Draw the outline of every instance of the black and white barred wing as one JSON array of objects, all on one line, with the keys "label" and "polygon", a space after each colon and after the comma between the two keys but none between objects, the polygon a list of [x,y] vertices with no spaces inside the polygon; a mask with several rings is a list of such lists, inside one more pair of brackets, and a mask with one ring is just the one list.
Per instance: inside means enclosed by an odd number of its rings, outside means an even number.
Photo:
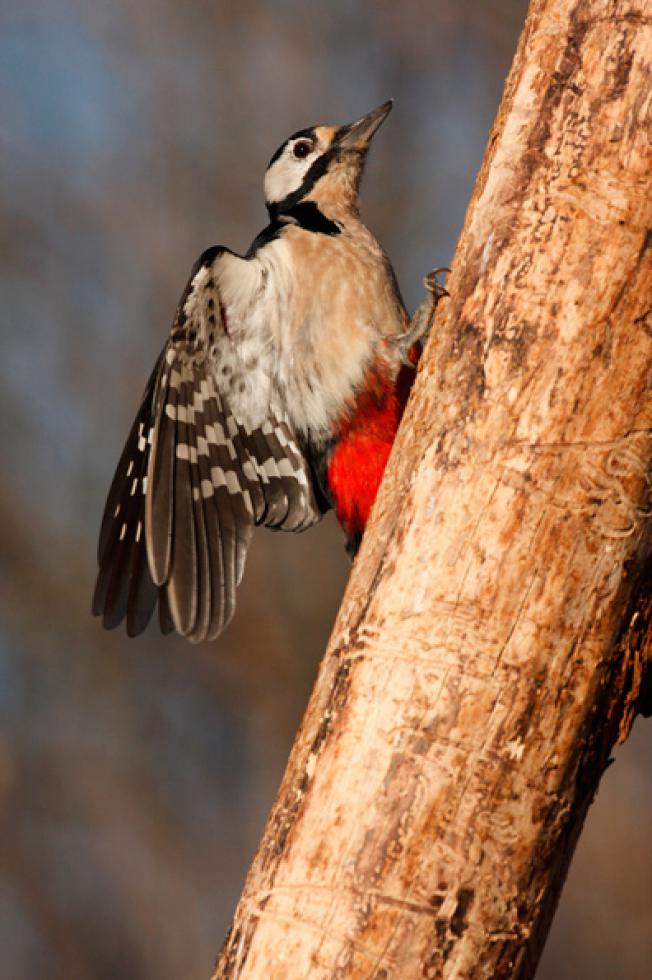
[{"label": "black and white barred wing", "polygon": [[236,588],[242,577],[246,554],[254,524],[298,532],[316,522],[322,514],[313,494],[309,465],[300,450],[282,406],[274,395],[272,341],[262,345],[260,360],[251,353],[257,348],[244,323],[229,315],[218,287],[220,261],[246,261],[214,248],[198,261],[177,311],[170,338],[151,377],[110,489],[101,528],[98,555],[100,568],[92,608],[109,629],[126,619],[127,633],[134,636],[146,627],[158,599],[162,630],[175,629],[195,642],[216,637],[234,613]]}]

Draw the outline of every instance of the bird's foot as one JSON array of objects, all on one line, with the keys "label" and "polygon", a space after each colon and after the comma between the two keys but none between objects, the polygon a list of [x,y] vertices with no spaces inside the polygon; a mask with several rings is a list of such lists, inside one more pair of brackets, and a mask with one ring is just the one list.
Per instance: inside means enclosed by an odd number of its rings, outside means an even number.
[{"label": "bird's foot", "polygon": [[429,295],[420,305],[412,318],[408,330],[399,340],[399,349],[402,363],[408,366],[414,366],[414,359],[409,355],[415,343],[422,338],[429,332],[436,309],[442,298],[450,296],[444,285],[439,282],[439,276],[450,271],[447,267],[438,267],[430,272],[423,280],[424,286]]},{"label": "bird's foot", "polygon": [[435,309],[442,298],[450,295],[444,285],[439,282],[439,276],[443,274],[449,275],[451,269],[447,267],[437,267],[426,276],[423,282],[426,289],[431,295],[430,301]]}]

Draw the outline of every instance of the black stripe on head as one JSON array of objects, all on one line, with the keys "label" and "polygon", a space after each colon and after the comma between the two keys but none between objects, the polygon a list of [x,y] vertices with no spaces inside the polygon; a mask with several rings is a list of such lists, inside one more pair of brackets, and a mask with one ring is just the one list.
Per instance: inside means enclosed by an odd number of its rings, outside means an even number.
[{"label": "black stripe on head", "polygon": [[274,220],[278,215],[287,213],[308,194],[316,183],[327,171],[331,163],[339,155],[339,147],[333,143],[331,147],[315,160],[305,175],[300,186],[282,201],[273,203],[267,205],[270,216]]},{"label": "black stripe on head", "polygon": [[313,127],[300,130],[291,135],[276,151],[268,163],[267,169],[269,169],[280,157],[290,142],[300,138],[305,138],[315,141],[315,129]]}]

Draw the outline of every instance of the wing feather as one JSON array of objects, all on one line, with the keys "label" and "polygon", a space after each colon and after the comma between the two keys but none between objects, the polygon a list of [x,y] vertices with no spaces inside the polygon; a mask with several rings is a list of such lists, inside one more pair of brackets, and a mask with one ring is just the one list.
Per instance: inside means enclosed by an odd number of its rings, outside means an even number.
[{"label": "wing feather", "polygon": [[176,423],[178,392],[177,387],[169,384],[170,364],[166,352],[165,365],[158,383],[155,413],[147,475],[147,491],[145,497],[145,538],[151,574],[156,584],[163,585],[168,579],[172,548],[174,495],[174,479],[176,448]]},{"label": "wing feather", "polygon": [[174,480],[173,531],[172,537],[171,570],[168,578],[167,587],[170,608],[177,631],[184,635],[191,634],[196,621],[198,601],[198,566],[197,545],[192,486],[187,416],[187,387],[181,380],[177,394],[177,408]]},{"label": "wing feather", "polygon": [[174,631],[174,623],[169,606],[166,589],[162,588],[159,591],[159,626],[163,634],[166,635]]},{"label": "wing feather", "polygon": [[101,524],[98,546],[98,563],[101,564],[107,550],[108,542],[112,537],[115,529],[115,520],[125,495],[125,487],[135,471],[140,471],[143,461],[147,464],[147,443],[141,442],[141,435],[148,430],[151,416],[151,405],[158,369],[158,361],[149,379],[136,416],[115,471],[110,487]]},{"label": "wing feather", "polygon": [[211,556],[206,524],[205,501],[202,492],[202,483],[199,462],[197,424],[188,425],[188,434],[191,457],[190,461],[197,547],[198,589],[197,596],[198,604],[196,622],[190,638],[194,643],[205,639],[209,631],[211,619]]},{"label": "wing feather", "polygon": [[140,532],[139,546],[133,557],[126,617],[126,626],[127,634],[131,637],[138,636],[147,627],[156,606],[159,590],[153,581],[149,569],[146,548],[144,544],[144,529],[140,520]]},{"label": "wing feather", "polygon": [[192,640],[210,639],[219,634],[224,625],[225,591],[225,583],[220,522],[214,494],[211,474],[209,442],[207,436],[209,427],[208,414],[209,407],[205,398],[205,414],[202,433],[196,428],[199,489],[204,521],[206,554],[204,567],[207,576],[206,591],[204,596],[207,612],[202,621],[204,627],[202,635],[197,629],[193,635]]},{"label": "wing feather", "polygon": [[230,458],[226,449],[227,427],[219,393],[207,405],[208,420],[211,425],[214,438],[210,443],[210,471],[213,494],[218,516],[224,591],[223,624],[227,625],[235,612],[235,594],[237,575],[237,547],[238,535],[235,516],[230,495],[227,489],[227,474],[231,472]]},{"label": "wing feather", "polygon": [[275,417],[263,425],[262,430],[277,472],[287,504],[287,510],[280,525],[285,530],[295,530],[304,519],[306,502],[302,487],[297,478],[297,471],[298,460],[289,452],[290,442],[288,438],[287,427]]},{"label": "wing feather", "polygon": [[156,603],[157,590],[150,576],[147,563],[142,515],[144,495],[144,479],[147,471],[148,455],[147,433],[150,425],[151,401],[154,384],[154,375],[152,375],[114,476],[109,493],[102,522],[98,550],[99,570],[93,600],[93,614],[102,616],[104,628],[111,629],[118,625],[126,615],[129,635],[135,635],[146,627]]},{"label": "wing feather", "polygon": [[[236,588],[242,577],[253,528],[257,524],[284,530],[301,530],[316,522],[323,514],[314,496],[309,466],[288,419],[273,376],[275,360],[272,333],[259,343],[268,360],[259,364],[249,359],[254,337],[246,317],[231,314],[218,288],[224,262],[238,263],[236,273],[251,277],[255,256],[244,260],[223,249],[211,249],[198,260],[179,304],[167,344],[151,376],[108,494],[98,545],[99,571],[92,612],[103,617],[104,626],[113,627],[125,618],[129,636],[143,631],[158,601],[161,631],[175,630],[195,642],[215,638],[234,616]],[[250,392],[255,408],[246,402]]]},{"label": "wing feather", "polygon": [[266,504],[265,513],[261,523],[268,527],[281,527],[287,516],[289,504],[277,465],[261,427],[252,431],[251,436],[254,448],[256,467],[264,493]]}]

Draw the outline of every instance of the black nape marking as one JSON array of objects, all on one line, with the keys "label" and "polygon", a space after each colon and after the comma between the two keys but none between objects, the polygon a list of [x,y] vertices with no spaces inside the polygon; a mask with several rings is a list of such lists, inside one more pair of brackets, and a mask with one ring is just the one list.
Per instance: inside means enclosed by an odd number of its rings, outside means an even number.
[{"label": "black nape marking", "polygon": [[326,217],[314,201],[299,203],[277,215],[273,219],[256,237],[250,246],[245,257],[250,258],[261,248],[280,237],[284,229],[293,225],[298,226],[309,232],[331,235],[341,234],[342,229],[340,225]]},{"label": "black nape marking", "polygon": [[306,201],[298,204],[284,213],[284,215],[292,219],[302,228],[308,231],[329,235],[335,235],[340,234],[342,230],[340,225],[326,217],[314,201]]}]

